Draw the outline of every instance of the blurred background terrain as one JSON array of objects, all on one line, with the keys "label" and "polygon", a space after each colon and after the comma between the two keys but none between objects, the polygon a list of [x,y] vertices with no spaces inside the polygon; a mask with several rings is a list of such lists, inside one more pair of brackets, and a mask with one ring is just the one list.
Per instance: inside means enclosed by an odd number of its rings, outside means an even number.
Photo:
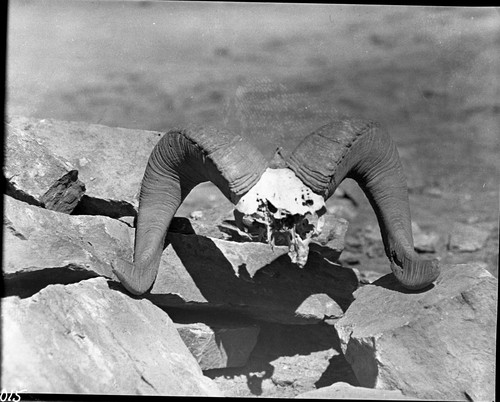
[{"label": "blurred background terrain", "polygon": [[[9,2],[7,65],[7,114],[89,122],[111,126],[163,131],[188,124],[211,125],[226,128],[245,136],[270,159],[279,145],[285,153],[292,151],[302,138],[328,121],[345,114],[377,120],[385,126],[397,144],[408,181],[413,219],[433,246],[419,250],[446,263],[481,261],[496,276],[498,271],[498,250],[500,117],[500,12],[494,8],[447,8],[310,4],[223,3],[104,1],[15,0]],[[379,238],[375,216],[364,196],[352,191],[353,208],[344,214],[350,221],[344,263],[360,269],[384,273],[390,271]],[[211,185],[197,187],[178,212],[184,216],[200,210],[209,218],[213,208],[230,209],[232,205]],[[474,236],[481,231],[479,247],[460,246],[458,239]]]}]

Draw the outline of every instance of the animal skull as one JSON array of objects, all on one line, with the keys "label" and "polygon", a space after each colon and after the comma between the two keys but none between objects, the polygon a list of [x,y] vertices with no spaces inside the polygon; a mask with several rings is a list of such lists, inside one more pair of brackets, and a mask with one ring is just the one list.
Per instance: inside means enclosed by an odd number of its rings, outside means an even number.
[{"label": "animal skull", "polygon": [[310,241],[320,234],[324,223],[324,215],[326,211],[324,199],[313,192],[299,180],[289,168],[278,169],[267,168],[253,188],[239,200],[234,211],[236,223],[240,230],[256,234],[257,240],[268,242],[271,246],[278,245],[285,245],[289,247],[289,256],[292,262],[302,268],[307,263]]},{"label": "animal skull", "polygon": [[270,243],[288,245],[291,261],[302,267],[306,264],[310,240],[321,232],[326,201],[345,177],[356,180],[365,193],[373,208],[378,220],[386,253],[393,273],[403,286],[409,289],[423,289],[439,276],[438,260],[423,260],[414,251],[407,187],[396,146],[384,129],[374,122],[342,117],[326,124],[304,138],[278,169],[270,169],[267,161],[259,151],[243,138],[227,131],[206,127],[195,127],[171,130],[158,142],[150,156],[142,181],[135,239],[134,263],[123,272],[114,271],[124,286],[133,294],[143,294],[152,286],[158,271],[170,222],[184,199],[197,184],[207,181],[213,182],[235,206],[236,223],[243,233],[257,231],[257,237]]}]

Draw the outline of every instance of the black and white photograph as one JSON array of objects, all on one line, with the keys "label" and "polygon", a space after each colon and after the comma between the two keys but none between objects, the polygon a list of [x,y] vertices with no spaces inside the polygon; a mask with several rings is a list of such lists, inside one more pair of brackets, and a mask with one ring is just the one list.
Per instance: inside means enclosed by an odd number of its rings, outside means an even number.
[{"label": "black and white photograph", "polygon": [[495,401],[499,245],[500,177],[500,9],[496,7],[313,3],[100,0],[10,0],[7,5],[5,70],[1,332],[1,401],[48,400],[135,395],[237,398],[274,398],[469,401]]}]

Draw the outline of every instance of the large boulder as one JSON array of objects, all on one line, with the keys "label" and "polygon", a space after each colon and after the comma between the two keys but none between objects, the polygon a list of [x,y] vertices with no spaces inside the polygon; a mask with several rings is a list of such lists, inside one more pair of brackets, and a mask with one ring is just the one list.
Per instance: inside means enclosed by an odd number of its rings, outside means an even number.
[{"label": "large boulder", "polygon": [[178,331],[182,339],[190,351],[196,359],[202,370],[216,369],[232,367],[240,367],[245,365],[256,343],[259,332],[259,327],[255,325],[239,325],[235,323],[228,322],[225,324],[212,324],[208,325],[202,322],[185,324],[179,323],[175,324]]},{"label": "large boulder", "polygon": [[[164,252],[157,279],[148,297],[157,304],[164,307],[206,308],[218,311],[235,311],[271,321],[302,323],[316,322],[325,319],[338,319],[352,300],[352,293],[358,285],[357,278],[353,271],[328,262],[317,253],[311,252],[310,261],[303,270],[291,264],[285,247],[275,247],[273,251],[269,245],[258,243],[239,243],[201,236],[194,234],[188,235],[172,232],[168,236],[170,243]],[[5,196],[4,227],[4,279],[7,294],[29,295],[51,283],[68,283],[99,275],[116,280],[112,269],[132,260],[134,231],[130,226],[118,220],[103,216],[67,215],[37,207]]]},{"label": "large boulder", "polygon": [[344,317],[334,324],[340,337],[344,354],[355,372],[361,386],[380,389],[399,389],[405,394],[421,398],[465,400],[494,400],[495,368],[495,344],[497,301],[497,280],[479,264],[443,265],[441,275],[432,288],[419,292],[410,292],[401,287],[391,274],[358,289],[354,294],[355,298]]},{"label": "large boulder", "polygon": [[133,245],[133,230],[124,223],[104,216],[77,216],[64,214],[31,205],[4,195],[4,238],[3,273],[7,293],[29,292],[50,283],[68,283],[75,280],[100,275],[116,279],[111,270],[117,259],[131,260]]},{"label": "large boulder", "polygon": [[40,143],[32,132],[27,131],[15,124],[7,123],[6,128],[5,164],[3,170],[6,181],[6,194],[42,207],[64,213],[71,213],[80,201],[85,192],[85,185],[78,179],[78,172],[70,162],[63,158],[56,156]]},{"label": "large boulder", "polygon": [[2,375],[2,388],[38,393],[150,394],[169,395],[219,396],[220,392],[212,380],[204,376],[196,361],[180,338],[173,323],[166,313],[147,300],[132,299],[120,291],[111,289],[105,278],[95,278],[70,285],[51,285],[29,298],[8,297],[2,299],[2,328],[3,332]]},{"label": "large boulder", "polygon": [[70,122],[47,119],[28,118],[14,116],[10,118],[9,125],[17,130],[33,137],[55,157],[65,160],[78,171],[80,180],[86,185],[86,192],[79,207],[81,213],[109,214],[115,217],[126,215],[133,215],[138,203],[138,194],[141,182],[150,153],[163,134],[159,132],[110,127],[82,122]]},{"label": "large boulder", "polygon": [[196,235],[188,235],[170,232],[167,237],[169,244],[163,253],[157,278],[148,296],[156,305],[167,307],[188,307],[194,309],[217,309],[221,311],[236,312],[267,321],[296,324],[309,324],[328,319],[339,319],[352,300],[352,293],[358,286],[357,276],[353,271],[330,262],[314,251],[310,252],[308,262],[303,269],[292,264],[287,254],[288,248],[281,246],[274,247],[261,243],[239,243]]}]

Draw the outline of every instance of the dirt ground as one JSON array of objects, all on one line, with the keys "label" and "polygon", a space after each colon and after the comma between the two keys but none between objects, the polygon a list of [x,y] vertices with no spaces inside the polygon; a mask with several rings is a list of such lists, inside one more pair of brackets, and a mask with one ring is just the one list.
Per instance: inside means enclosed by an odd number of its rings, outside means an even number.
[{"label": "dirt ground", "polygon": [[[229,128],[248,138],[270,158],[278,145],[289,153],[303,137],[332,118],[345,114],[374,119],[385,125],[398,146],[408,180],[413,220],[427,233],[436,233],[439,239],[431,256],[447,262],[483,261],[492,274],[498,273],[498,254],[500,115],[500,13],[494,8],[437,8],[378,6],[227,3],[72,1],[44,0],[40,1],[14,0],[8,6],[7,114],[84,121],[122,127],[162,130],[191,123]],[[359,252],[359,238],[376,224],[375,215],[361,192],[355,196],[358,205],[350,220],[347,250],[360,253],[349,263],[361,270],[389,272],[388,263],[380,250]],[[456,222],[486,228],[490,235],[479,250],[468,252],[448,250],[448,240]],[[212,186],[204,185],[194,191],[178,212],[184,216],[195,210],[209,211],[213,207],[231,209],[231,204]]]}]

